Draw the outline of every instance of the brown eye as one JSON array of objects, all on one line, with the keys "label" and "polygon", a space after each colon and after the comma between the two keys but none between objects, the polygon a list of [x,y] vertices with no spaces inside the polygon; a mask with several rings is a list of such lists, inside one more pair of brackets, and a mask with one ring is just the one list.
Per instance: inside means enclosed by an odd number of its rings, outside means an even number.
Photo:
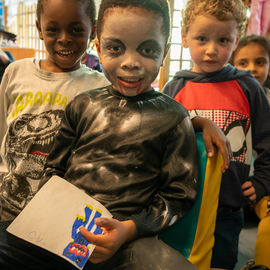
[{"label": "brown eye", "polygon": [[113,53],[119,53],[121,50],[119,46],[111,46],[113,47],[109,47],[108,50]]},{"label": "brown eye", "polygon": [[155,52],[153,49],[149,48],[144,48],[146,49],[142,49],[142,53],[147,56],[150,56],[154,54]]},{"label": "brown eye", "polygon": [[146,41],[141,44],[140,45],[137,49],[137,52],[140,54],[144,57],[155,59],[159,58],[161,54],[162,50],[162,48],[160,44],[154,40],[148,40],[150,41]]}]

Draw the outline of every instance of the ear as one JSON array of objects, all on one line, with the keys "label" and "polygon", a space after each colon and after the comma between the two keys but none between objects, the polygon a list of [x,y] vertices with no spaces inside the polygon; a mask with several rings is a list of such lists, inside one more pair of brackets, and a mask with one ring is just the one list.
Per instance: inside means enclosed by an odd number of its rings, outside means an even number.
[{"label": "ear", "polygon": [[101,54],[100,41],[99,42],[98,38],[95,39],[95,44],[99,59],[100,64],[102,64],[102,58]]},{"label": "ear", "polygon": [[241,37],[241,35],[239,34],[236,39],[233,47],[233,51],[235,51],[236,47],[237,48],[239,41]]},{"label": "ear", "polygon": [[39,37],[42,41],[43,39],[43,35],[42,34],[41,27],[38,21],[36,19],[36,26],[38,31]]},{"label": "ear", "polygon": [[187,30],[183,28],[182,27],[181,33],[182,41],[182,45],[184,48],[188,48],[187,35]]}]

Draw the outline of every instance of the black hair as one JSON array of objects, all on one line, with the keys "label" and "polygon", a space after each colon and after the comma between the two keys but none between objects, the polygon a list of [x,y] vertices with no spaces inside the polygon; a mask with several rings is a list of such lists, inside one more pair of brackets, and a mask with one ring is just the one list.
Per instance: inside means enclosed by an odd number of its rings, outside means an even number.
[{"label": "black hair", "polygon": [[[96,10],[95,1],[93,0],[76,0],[79,2],[85,3],[86,7],[86,13],[90,19],[91,23],[91,26],[95,26],[96,18]],[[36,13],[37,19],[37,20],[40,24],[40,16],[43,11],[45,3],[48,0],[38,0],[37,5]],[[69,0],[64,0],[67,1]]]},{"label": "black hair", "polygon": [[157,14],[161,16],[163,20],[163,33],[166,39],[166,42],[168,42],[170,35],[170,12],[169,5],[167,0],[102,0],[99,10],[97,22],[97,37],[100,38],[100,36],[104,22],[104,15],[107,10],[111,8],[118,7],[137,7],[145,9],[149,11],[152,11]]}]

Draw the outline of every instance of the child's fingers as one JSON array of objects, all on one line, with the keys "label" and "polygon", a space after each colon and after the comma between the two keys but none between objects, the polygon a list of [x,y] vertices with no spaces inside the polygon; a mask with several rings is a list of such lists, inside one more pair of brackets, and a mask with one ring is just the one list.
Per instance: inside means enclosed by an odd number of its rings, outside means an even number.
[{"label": "child's fingers", "polygon": [[229,142],[227,140],[225,141],[226,142],[217,140],[216,142],[210,137],[205,136],[204,139],[205,146],[208,157],[210,158],[214,155],[215,147],[216,147],[221,154],[223,159],[223,163],[221,167],[221,171],[224,172],[229,166],[229,164],[231,157],[232,154]]},{"label": "child's fingers", "polygon": [[253,188],[249,188],[243,191],[244,196],[248,197],[252,195],[253,195],[255,190]]},{"label": "child's fingers", "polygon": [[108,249],[98,246],[96,246],[94,250],[89,259],[90,262],[95,264],[98,263],[102,262],[112,256],[111,255],[111,254]]},{"label": "child's fingers", "polygon": [[97,218],[95,219],[95,223],[97,226],[105,228],[107,231],[115,229],[118,225],[118,221],[112,218],[108,218],[102,217],[101,218]]},{"label": "child's fingers", "polygon": [[255,193],[253,194],[252,195],[248,197],[250,201],[254,202],[256,199],[256,194]]},{"label": "child's fingers", "polygon": [[250,188],[252,186],[252,182],[251,181],[247,181],[243,183],[241,187],[242,187],[242,191],[243,190]]},{"label": "child's fingers", "polygon": [[210,137],[208,136],[203,136],[204,146],[205,144],[205,149],[207,153],[207,155],[209,158],[213,156],[214,154],[214,146]]},{"label": "child's fingers", "polygon": [[90,242],[95,245],[102,246],[104,246],[105,247],[107,242],[106,237],[103,235],[102,234],[96,235],[88,231],[84,227],[80,227],[79,229],[83,237]]},{"label": "child's fingers", "polygon": [[82,226],[79,228],[79,229],[83,237],[90,242],[93,243],[95,235],[92,233],[88,231],[87,230],[87,229]]},{"label": "child's fingers", "polygon": [[228,169],[231,157],[232,157],[232,153],[229,142],[227,141],[225,142],[218,142],[216,143],[217,147],[221,154],[223,159],[223,163],[221,169],[222,172],[224,173],[226,169]]},{"label": "child's fingers", "polygon": [[102,234],[96,235],[88,231],[83,227],[80,227],[80,231],[83,236],[90,242],[95,245],[97,245],[103,247],[108,247],[108,242],[109,244],[108,238],[110,238],[108,235],[108,233],[116,229],[118,225],[119,222],[117,220],[110,218],[105,218],[101,217],[103,218],[97,218],[95,219],[95,223],[97,226],[102,228],[104,232],[104,234]]},{"label": "child's fingers", "polygon": [[256,200],[256,192],[254,187],[253,186],[251,181],[247,181],[242,185],[243,195],[246,196],[251,202],[252,200],[252,202]]}]

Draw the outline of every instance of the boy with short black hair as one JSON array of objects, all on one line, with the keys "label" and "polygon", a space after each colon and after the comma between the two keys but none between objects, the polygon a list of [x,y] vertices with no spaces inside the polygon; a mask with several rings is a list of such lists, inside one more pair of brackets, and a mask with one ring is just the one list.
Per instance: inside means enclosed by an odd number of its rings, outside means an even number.
[{"label": "boy with short black hair", "polygon": [[[112,213],[113,218],[95,218],[96,225],[104,228],[106,234],[96,236],[82,228],[81,233],[96,247],[90,258],[91,263],[98,263],[102,269],[114,269],[117,257],[117,268],[132,269],[179,269],[185,258],[160,241],[156,241],[153,237],[187,213],[193,204],[196,196],[197,177],[196,144],[193,128],[187,113],[183,107],[168,96],[154,90],[151,85],[157,76],[167,51],[170,29],[168,4],[167,0],[129,0],[103,0],[100,7],[97,25],[97,50],[104,73],[112,85],[84,93],[78,96],[67,106],[63,120],[53,148],[48,159],[42,184],[53,175],[57,174],[77,186],[82,187],[87,193],[100,202]],[[138,250],[143,251],[146,262],[138,261]],[[159,256],[154,259],[146,255],[158,250]],[[133,263],[127,258],[134,257]],[[162,256],[170,250],[166,258]],[[151,243],[152,248],[148,251],[149,243]],[[186,260],[186,267],[190,267]]]},{"label": "boy with short black hair", "polygon": [[[215,241],[211,267],[223,269],[233,269],[237,261],[238,240],[243,221],[242,206],[248,201],[253,202],[269,194],[270,164],[270,121],[263,119],[270,119],[270,111],[268,102],[262,88],[249,72],[238,70],[227,63],[233,51],[236,47],[245,21],[245,10],[241,0],[228,0],[224,1],[214,0],[189,0],[184,13],[182,35],[182,40],[184,47],[189,48],[194,65],[191,71],[181,71],[176,73],[174,77],[164,88],[164,92],[178,101],[187,108],[191,116],[198,115],[214,121],[223,131],[229,140],[232,148],[233,155],[229,168],[223,175],[221,187],[215,234]],[[249,176],[249,172],[253,148],[259,153],[255,163],[254,176]]]}]

